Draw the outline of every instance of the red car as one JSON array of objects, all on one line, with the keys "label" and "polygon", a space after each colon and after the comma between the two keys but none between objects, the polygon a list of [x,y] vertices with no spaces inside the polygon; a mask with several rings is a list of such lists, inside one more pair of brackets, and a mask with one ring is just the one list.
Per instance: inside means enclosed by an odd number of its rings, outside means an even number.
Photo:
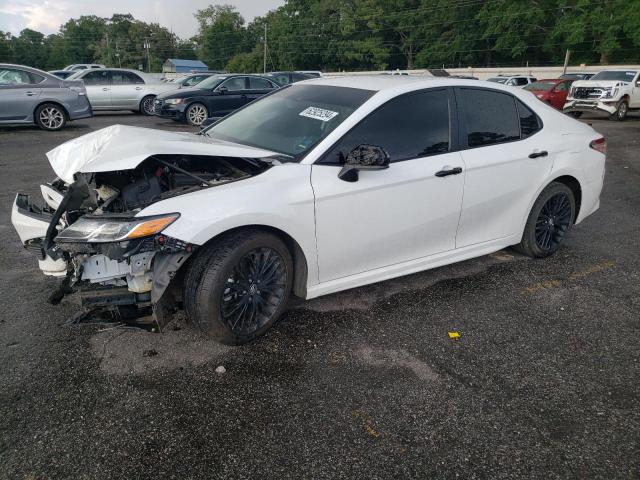
[{"label": "red car", "polygon": [[535,94],[537,98],[549,104],[558,110],[562,110],[569,92],[571,84],[573,80],[561,79],[541,79],[526,86],[524,89],[530,91]]}]

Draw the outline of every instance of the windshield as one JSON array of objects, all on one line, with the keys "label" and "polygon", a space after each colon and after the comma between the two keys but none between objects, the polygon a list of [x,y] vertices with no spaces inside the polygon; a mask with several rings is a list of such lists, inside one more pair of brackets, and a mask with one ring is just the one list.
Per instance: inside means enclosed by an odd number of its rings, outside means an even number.
[{"label": "windshield", "polygon": [[209,77],[202,81],[197,84],[197,87],[203,89],[212,89],[216,87],[219,83],[227,78],[228,77],[223,77],[215,75],[214,75],[210,77]]},{"label": "windshield", "polygon": [[505,83],[507,79],[503,77],[496,77],[492,78],[489,78],[488,81],[491,82],[504,84]]},{"label": "windshield", "polygon": [[631,82],[637,73],[637,71],[601,71],[589,79],[595,81],[602,80],[606,81],[610,80],[617,81]]},{"label": "windshield", "polygon": [[232,114],[206,130],[206,136],[269,150],[295,157],[301,156],[326,136],[376,92],[353,88],[319,85],[294,85],[276,91]]},{"label": "windshield", "polygon": [[556,82],[550,82],[552,81],[547,82],[543,81],[538,81],[530,84],[524,87],[525,90],[541,90],[546,91],[552,89],[556,84]]}]

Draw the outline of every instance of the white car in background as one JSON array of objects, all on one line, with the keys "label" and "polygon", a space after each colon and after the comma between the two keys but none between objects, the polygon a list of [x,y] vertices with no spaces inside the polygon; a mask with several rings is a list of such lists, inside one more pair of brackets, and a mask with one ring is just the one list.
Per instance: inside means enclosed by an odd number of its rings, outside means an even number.
[{"label": "white car in background", "polygon": [[524,91],[486,82],[446,78],[377,75],[315,79],[286,86],[241,108],[196,134],[115,125],[67,142],[46,154],[58,178],[42,188],[46,207],[33,206],[27,195],[17,194],[11,219],[24,245],[37,253],[43,273],[65,277],[62,293],[72,286],[79,290],[84,308],[151,310],[160,329],[176,307],[184,305],[189,321],[223,343],[238,344],[249,341],[266,331],[286,308],[290,293],[308,299],[484,255],[512,245],[530,257],[549,257],[558,249],[573,226],[598,209],[605,168],[605,139],[589,126],[560,113]]},{"label": "white car in background", "polygon": [[523,88],[531,83],[537,81],[536,77],[528,75],[499,75],[496,77],[490,77],[487,81],[495,83],[499,83],[508,86]]},{"label": "white car in background", "polygon": [[82,80],[87,91],[87,96],[94,111],[109,110],[130,110],[142,113],[146,115],[153,115],[154,109],[154,100],[157,95],[177,88],[175,84],[165,83],[148,74],[136,70],[112,68],[83,69],[66,79],[68,80]]}]

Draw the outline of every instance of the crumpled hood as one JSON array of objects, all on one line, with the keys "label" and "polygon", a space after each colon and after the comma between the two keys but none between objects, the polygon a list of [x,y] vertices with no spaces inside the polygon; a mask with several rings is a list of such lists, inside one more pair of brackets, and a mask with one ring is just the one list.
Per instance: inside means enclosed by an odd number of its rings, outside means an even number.
[{"label": "crumpled hood", "polygon": [[56,175],[64,181],[71,184],[74,180],[73,175],[78,172],[90,173],[133,169],[143,161],[153,155],[160,154],[182,154],[258,158],[273,156],[275,152],[209,138],[205,136],[186,132],[176,132],[121,125],[114,125],[66,142],[50,151],[46,155]]},{"label": "crumpled hood", "polygon": [[600,88],[607,88],[614,87],[620,84],[624,84],[629,83],[624,81],[616,80],[604,80],[600,81],[584,80],[574,81],[571,85],[572,88],[577,87]]}]

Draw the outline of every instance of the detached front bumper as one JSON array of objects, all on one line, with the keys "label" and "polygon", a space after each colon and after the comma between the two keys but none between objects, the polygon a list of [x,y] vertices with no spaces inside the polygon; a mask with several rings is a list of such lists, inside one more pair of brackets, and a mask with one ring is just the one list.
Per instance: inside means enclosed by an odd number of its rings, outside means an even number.
[{"label": "detached front bumper", "polygon": [[611,115],[616,113],[618,100],[605,100],[607,101],[599,100],[575,99],[568,99],[563,108],[563,113],[576,112],[589,112],[604,113]]}]

